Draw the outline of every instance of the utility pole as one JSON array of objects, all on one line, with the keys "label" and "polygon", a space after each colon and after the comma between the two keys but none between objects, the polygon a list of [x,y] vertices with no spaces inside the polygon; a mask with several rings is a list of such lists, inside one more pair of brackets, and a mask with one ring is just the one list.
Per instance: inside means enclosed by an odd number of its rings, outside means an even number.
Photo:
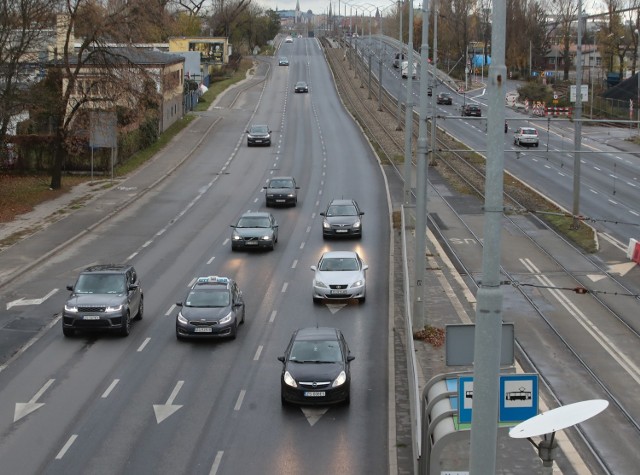
[{"label": "utility pole", "polygon": [[576,102],[574,110],[575,125],[574,132],[574,143],[575,145],[574,158],[573,195],[573,219],[572,228],[577,229],[581,223],[578,217],[580,213],[580,168],[581,162],[580,158],[581,142],[582,108],[582,96],[581,92],[582,74],[582,20],[583,16],[582,5],[582,0],[578,0],[577,46],[576,65]]},{"label": "utility pole", "polygon": [[470,475],[482,475],[495,474],[499,397],[499,382],[503,293],[501,287],[500,263],[503,210],[504,142],[503,131],[505,114],[504,101],[506,86],[505,46],[506,26],[506,0],[494,0],[492,16],[491,59],[488,76],[488,98],[486,178],[485,189],[482,276],[478,287],[475,329],[473,380],[473,402],[471,434]]},{"label": "utility pole", "polygon": [[408,41],[408,67],[406,88],[405,115],[405,134],[404,173],[404,201],[405,205],[411,204],[412,163],[412,135],[413,127],[412,123],[413,113],[413,96],[412,92],[413,72],[413,0],[409,0],[409,18]]},{"label": "utility pole", "polygon": [[[400,21],[399,30],[399,48],[398,52],[399,56],[400,66],[402,61],[403,51],[403,3],[401,0],[398,0],[398,5]],[[398,122],[396,128],[397,132],[398,131],[402,130],[401,115],[401,95],[402,94],[398,93],[397,98],[397,116]],[[407,204],[407,197],[408,193],[407,188],[407,184],[405,181],[404,197],[405,195],[405,204]]]}]

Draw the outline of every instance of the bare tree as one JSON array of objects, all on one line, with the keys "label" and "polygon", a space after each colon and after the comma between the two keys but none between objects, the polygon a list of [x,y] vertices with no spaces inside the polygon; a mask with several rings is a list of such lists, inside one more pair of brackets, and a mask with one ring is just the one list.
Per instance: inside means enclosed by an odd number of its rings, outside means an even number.
[{"label": "bare tree", "polygon": [[14,116],[27,108],[30,96],[26,92],[28,74],[33,72],[41,59],[46,39],[53,33],[48,27],[52,24],[52,12],[55,0],[17,0],[0,2],[0,144],[5,142],[10,122]]}]

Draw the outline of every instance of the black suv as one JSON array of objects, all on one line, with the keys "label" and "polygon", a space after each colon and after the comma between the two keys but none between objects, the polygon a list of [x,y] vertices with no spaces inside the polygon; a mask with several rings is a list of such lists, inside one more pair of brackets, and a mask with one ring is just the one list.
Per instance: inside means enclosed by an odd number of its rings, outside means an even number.
[{"label": "black suv", "polygon": [[365,213],[360,210],[356,201],[351,199],[335,199],[330,202],[325,211],[320,213],[323,218],[322,228],[323,228],[323,238],[332,237],[362,237],[362,221],[361,217]]},{"label": "black suv", "polygon": [[472,116],[481,117],[481,109],[478,105],[472,104],[468,104],[463,107],[462,112],[462,116]]},{"label": "black suv", "polygon": [[71,293],[63,309],[62,321],[63,335],[68,336],[73,336],[77,330],[99,330],[116,331],[123,336],[127,336],[130,332],[132,318],[142,319],[144,308],[144,299],[140,281],[134,267],[130,265],[107,264],[91,266],[82,271],[74,285],[66,286]]},{"label": "black suv", "polygon": [[179,341],[186,338],[221,337],[236,338],[238,326],[244,323],[245,315],[245,305],[240,291],[236,282],[228,277],[212,276],[198,278],[190,290],[184,302],[177,302],[177,306],[181,308],[176,318],[176,336]]}]

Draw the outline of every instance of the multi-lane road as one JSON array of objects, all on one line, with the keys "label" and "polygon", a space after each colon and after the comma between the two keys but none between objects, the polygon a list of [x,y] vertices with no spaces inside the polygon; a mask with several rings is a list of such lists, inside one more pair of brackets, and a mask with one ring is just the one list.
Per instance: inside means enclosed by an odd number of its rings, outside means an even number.
[{"label": "multi-lane road", "polygon": [[[342,107],[318,41],[298,40],[281,46],[280,53],[289,57],[290,67],[277,66],[277,58],[259,65],[256,84],[206,113],[177,139],[194,145],[187,160],[167,177],[112,217],[16,279],[5,283],[2,292],[4,322],[52,323],[0,371],[0,457],[3,473],[198,473],[227,474],[250,473],[295,474],[322,471],[330,473],[383,473],[389,465],[388,420],[388,340],[389,212],[386,185],[375,156],[356,125]],[[353,353],[351,406],[309,408],[281,407],[279,361],[294,328],[321,325],[341,328]],[[73,283],[78,271],[92,263],[133,263],[142,281],[145,299],[145,319],[134,323],[130,337],[85,335],[63,338],[58,316],[66,297],[65,285]],[[240,285],[246,305],[246,320],[235,341],[178,342],[175,335],[176,301],[181,301],[194,278],[209,275],[232,276]],[[294,175],[300,187],[297,207],[270,210],[279,222],[279,241],[274,252],[252,253],[230,252],[231,224],[246,210],[266,210],[262,186],[270,176]],[[311,292],[312,270],[323,250],[357,250],[368,265],[367,301],[314,305]],[[319,212],[335,197],[355,198],[365,212],[362,240],[323,241]],[[271,147],[247,147],[245,131],[250,123],[267,123],[273,131]],[[294,94],[293,86],[298,79],[309,82],[310,94]],[[126,182],[117,187],[120,193],[134,195],[138,190]],[[92,206],[109,206],[107,195]],[[17,332],[4,331],[8,339]]]}]

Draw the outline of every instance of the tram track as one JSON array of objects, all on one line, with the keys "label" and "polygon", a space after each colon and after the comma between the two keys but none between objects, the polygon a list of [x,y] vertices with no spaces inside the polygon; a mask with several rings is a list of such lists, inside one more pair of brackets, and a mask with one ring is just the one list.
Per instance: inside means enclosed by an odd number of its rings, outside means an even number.
[{"label": "tram track", "polygon": [[[346,62],[330,61],[345,103],[377,148],[381,149],[385,159],[402,180],[403,174],[393,157],[404,155],[404,131],[391,130],[397,101],[385,91],[381,100],[377,97],[370,99],[364,97],[358,82],[353,79]],[[513,228],[517,229],[533,245],[575,282],[577,288],[585,288],[584,276],[573,272],[533,237],[518,223],[519,219],[531,220],[534,224],[561,239],[600,273],[607,278],[615,290],[604,295],[590,292],[590,297],[629,333],[637,343],[640,335],[637,325],[630,317],[617,311],[612,303],[607,301],[609,293],[615,296],[634,293],[627,286],[596,259],[582,252],[536,215],[525,210],[533,209],[530,203],[521,203],[520,193],[510,193],[514,186],[505,187],[505,201],[506,206],[505,218]],[[607,398],[640,438],[640,425],[620,400],[571,343],[561,332],[538,304],[518,284],[513,286],[528,303],[536,314],[570,353],[578,364],[588,373],[599,390],[600,395]],[[480,199],[484,199],[484,168],[479,160],[473,163],[456,152],[450,151],[451,146],[445,141],[438,139],[436,163],[447,169],[449,176],[453,176]],[[516,339],[516,345],[521,357],[531,369],[539,374],[550,395],[559,405],[572,401],[562,401],[549,380],[545,377],[526,350]],[[465,267],[463,261],[450,244],[436,221],[429,216],[429,226],[438,236],[441,243],[446,246],[447,252],[458,264],[460,273],[472,277],[473,272]],[[599,450],[596,443],[590,439],[587,433],[578,428],[578,434],[605,473],[615,473]],[[443,195],[429,182],[430,189],[438,195],[478,244],[482,245],[482,240],[469,226]],[[501,273],[513,284],[518,281],[501,265]],[[418,127],[418,118],[413,114],[414,144]],[[471,277],[470,282],[477,287],[477,283]],[[382,103],[383,114],[377,109]],[[377,94],[377,86],[372,90]]]}]

